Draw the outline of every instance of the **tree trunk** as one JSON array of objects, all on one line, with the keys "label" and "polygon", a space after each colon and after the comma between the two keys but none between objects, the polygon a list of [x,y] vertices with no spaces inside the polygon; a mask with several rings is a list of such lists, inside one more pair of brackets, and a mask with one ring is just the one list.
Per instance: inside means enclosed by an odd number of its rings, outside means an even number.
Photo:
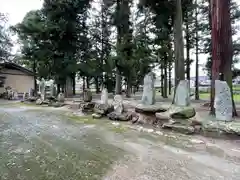
[{"label": "tree trunk", "polygon": [[185,79],[185,75],[184,50],[183,36],[182,33],[183,32],[182,25],[182,5],[181,0],[176,0],[176,14],[174,20],[174,43],[175,61],[175,85],[173,101],[174,103],[176,88],[180,80],[184,80]]},{"label": "tree trunk", "polygon": [[96,77],[94,78],[95,82],[96,93],[100,93],[99,81],[98,77]]},{"label": "tree trunk", "polygon": [[57,93],[59,94],[61,92],[60,88],[60,84],[57,84]]},{"label": "tree trunk", "polygon": [[181,0],[176,0],[176,15],[174,21],[174,41],[175,49],[174,47],[175,55],[175,87],[177,86],[180,80],[184,80],[185,79],[184,56],[184,47],[183,38],[182,31],[183,33],[182,24],[182,5]]},{"label": "tree trunk", "polygon": [[211,78],[212,78],[211,85],[211,96],[210,105],[211,109],[210,110],[210,114],[215,115],[214,101],[215,97],[215,80],[219,79],[219,68],[220,64],[219,51],[219,44],[218,39],[219,41],[218,34],[219,34],[217,26],[218,19],[217,14],[218,10],[217,12],[218,6],[217,8],[218,3],[215,3],[219,0],[209,0],[209,7],[210,5],[209,12],[209,18],[211,33],[212,41],[211,46],[212,44],[212,61]]},{"label": "tree trunk", "polygon": [[187,80],[190,80],[190,67],[191,63],[190,58],[190,40],[189,23],[188,21],[189,17],[187,17],[186,28],[186,76]]},{"label": "tree trunk", "polygon": [[74,72],[72,75],[72,89],[73,93],[72,91],[73,95],[76,95],[76,78],[75,80],[76,75]]},{"label": "tree trunk", "polygon": [[168,72],[168,79],[169,77],[168,81],[168,85],[169,95],[171,95],[172,83],[171,79],[172,77],[171,78],[172,68],[170,63],[169,61]]},{"label": "tree trunk", "polygon": [[164,94],[164,77],[163,70],[163,66],[162,63],[160,67],[161,71],[161,95],[163,98]]},{"label": "tree trunk", "polygon": [[[235,105],[233,97],[232,84],[232,66],[233,52],[232,33],[231,21],[230,8],[230,0],[224,0],[226,1],[219,0],[219,22],[219,26],[220,35],[219,33],[220,53],[220,58],[221,62],[220,67],[220,73],[222,73],[225,81],[227,82],[231,90],[232,97],[233,111],[233,116],[237,116],[236,108]],[[220,38],[223,37],[225,38]]]},{"label": "tree trunk", "polygon": [[167,63],[168,59],[167,54],[165,54],[164,61],[164,67],[163,82],[164,86],[163,89],[164,93],[163,94],[163,98],[167,98],[168,97],[167,94],[168,85],[167,78],[167,69],[168,61]]},{"label": "tree trunk", "polygon": [[173,56],[173,52],[171,42],[172,44],[171,37],[169,34],[168,47],[169,51],[168,52],[168,81],[169,79],[168,84],[169,95],[171,95],[172,89],[172,79],[171,81],[172,76],[171,73],[172,75],[172,70]]},{"label": "tree trunk", "polygon": [[126,96],[128,98],[132,97],[131,96],[131,78],[128,78],[127,81]]},{"label": "tree trunk", "polygon": [[[196,71],[195,78],[195,99],[198,100],[199,100],[199,57],[198,52],[199,54],[199,48],[198,44],[199,42],[198,27],[198,7],[196,7],[195,18],[195,26],[196,28],[195,37],[196,35],[195,39],[196,37],[195,41],[196,45],[195,43],[196,49],[196,66],[195,73]],[[196,0],[195,4],[197,4],[197,0]]]},{"label": "tree trunk", "polygon": [[[119,70],[117,66],[116,68],[116,75],[115,90],[115,94],[121,94],[121,75]],[[119,57],[119,53],[120,54],[118,49],[121,44],[121,28],[123,28],[119,25],[117,25],[117,54]],[[117,0],[116,13],[117,11],[118,17],[120,13],[120,0]]]},{"label": "tree trunk", "polygon": [[66,77],[65,88],[64,87],[65,91],[65,97],[72,97],[73,88],[72,90],[73,86],[72,77],[68,77],[70,76]]},{"label": "tree trunk", "polygon": [[211,114],[215,114],[214,104],[215,92],[215,84],[214,80],[219,79],[219,73],[223,73],[223,78],[228,84],[231,90],[232,95],[233,111],[233,116],[237,116],[235,105],[233,98],[232,87],[232,73],[231,69],[232,65],[233,50],[232,39],[232,33],[230,13],[230,0],[224,0],[226,1],[218,0],[212,0],[211,3],[212,10],[211,14],[212,26],[212,81],[211,104]]},{"label": "tree trunk", "polygon": [[116,75],[116,80],[115,84],[116,82],[115,87],[115,94],[121,94],[121,76],[119,71],[117,68]]},{"label": "tree trunk", "polygon": [[34,94],[36,97],[37,93],[37,79],[36,66],[36,60],[34,60],[33,63],[33,68],[34,82]]},{"label": "tree trunk", "polygon": [[86,77],[81,78],[83,79],[83,85],[82,88],[84,92],[86,84],[85,78]]},{"label": "tree trunk", "polygon": [[90,77],[86,77],[86,84],[88,90],[90,87]]}]

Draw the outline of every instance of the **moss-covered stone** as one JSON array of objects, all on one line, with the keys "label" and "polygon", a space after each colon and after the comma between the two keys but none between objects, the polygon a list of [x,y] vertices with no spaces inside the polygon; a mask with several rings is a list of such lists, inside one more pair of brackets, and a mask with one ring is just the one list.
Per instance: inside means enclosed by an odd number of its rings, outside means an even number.
[{"label": "moss-covered stone", "polygon": [[196,114],[196,112],[194,108],[190,106],[177,106],[173,105],[165,112],[161,113],[157,113],[155,114],[157,119],[163,120],[178,119],[189,119],[195,116]]},{"label": "moss-covered stone", "polygon": [[168,110],[158,105],[145,105],[139,104],[141,105],[137,105],[135,108],[135,112],[147,114],[154,114],[158,112],[164,112]]},{"label": "moss-covered stone", "polygon": [[195,131],[194,127],[190,126],[188,126],[180,124],[176,124],[164,123],[162,126],[162,128],[167,129],[172,129],[172,130],[186,134],[193,134]]}]

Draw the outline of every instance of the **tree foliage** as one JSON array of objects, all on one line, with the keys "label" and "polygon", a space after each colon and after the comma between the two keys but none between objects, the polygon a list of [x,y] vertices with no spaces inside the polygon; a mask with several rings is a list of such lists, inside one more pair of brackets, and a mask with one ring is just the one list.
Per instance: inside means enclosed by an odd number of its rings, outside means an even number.
[{"label": "tree foliage", "polygon": [[[19,36],[21,44],[22,62],[33,70],[38,77],[52,78],[60,85],[64,87],[69,78],[74,81],[76,75],[84,80],[88,88],[91,84],[95,84],[96,90],[99,91],[101,86],[106,86],[111,92],[116,84],[116,93],[120,93],[120,90],[125,84],[127,89],[127,95],[130,96],[132,87],[138,88],[142,84],[144,76],[154,68],[159,67],[158,71],[161,77],[162,97],[168,97],[167,89],[171,94],[173,68],[178,69],[175,73],[175,79],[181,76],[181,79],[190,78],[190,68],[193,61],[192,53],[196,45],[200,41],[199,45],[200,53],[209,54],[209,59],[207,66],[209,72],[211,65],[211,46],[209,5],[207,0],[196,1],[190,0],[140,0],[136,7],[135,1],[130,0],[45,0],[41,9],[27,13],[23,21],[12,28]],[[233,28],[240,16],[239,9],[234,1],[232,1],[231,8],[231,17]],[[237,62],[239,53],[239,39],[234,42],[234,62]],[[196,21],[195,14],[196,6],[199,10],[198,26],[196,26]],[[237,33],[237,28],[234,28],[232,32]],[[183,49],[187,51],[183,57]],[[178,18],[182,16],[182,22]]]}]

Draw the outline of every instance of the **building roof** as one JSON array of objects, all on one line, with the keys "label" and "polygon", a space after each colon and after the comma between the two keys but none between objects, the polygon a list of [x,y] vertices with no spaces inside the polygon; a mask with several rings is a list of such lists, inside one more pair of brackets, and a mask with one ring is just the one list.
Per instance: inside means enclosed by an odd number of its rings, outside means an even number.
[{"label": "building roof", "polygon": [[3,67],[10,69],[18,70],[23,72],[29,75],[32,75],[33,77],[34,73],[30,70],[15,63],[11,62],[2,62],[1,64],[0,62],[0,66]]}]

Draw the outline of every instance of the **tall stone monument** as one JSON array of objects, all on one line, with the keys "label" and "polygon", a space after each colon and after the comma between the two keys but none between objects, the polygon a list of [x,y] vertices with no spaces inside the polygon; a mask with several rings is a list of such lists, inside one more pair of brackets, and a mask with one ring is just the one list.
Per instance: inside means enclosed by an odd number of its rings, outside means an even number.
[{"label": "tall stone monument", "polygon": [[181,80],[178,85],[176,89],[175,97],[174,100],[174,104],[177,106],[189,106],[190,104],[190,88],[189,81],[187,80]]},{"label": "tall stone monument", "polygon": [[145,74],[144,81],[143,92],[142,99],[141,101],[143,105],[153,105],[155,102],[155,90],[154,86],[155,80],[154,73],[150,72],[146,75]]},{"label": "tall stone monument", "polygon": [[103,88],[101,96],[101,104],[107,105],[108,103],[108,90],[105,88]]},{"label": "tall stone monument", "polygon": [[90,89],[85,89],[83,93],[83,101],[86,102],[91,102],[92,100],[92,93]]},{"label": "tall stone monument", "polygon": [[226,121],[231,121],[232,119],[232,114],[233,110],[232,101],[231,91],[226,81],[215,80],[215,98],[214,105],[216,117],[217,120]]},{"label": "tall stone monument", "polygon": [[39,84],[39,91],[41,96],[41,100],[45,100],[45,88],[46,86],[44,78],[42,78]]},{"label": "tall stone monument", "polygon": [[29,94],[29,98],[32,98],[34,95],[34,90],[31,88],[30,87],[28,94]]},{"label": "tall stone monument", "polygon": [[53,81],[52,83],[51,81],[50,88],[50,97],[56,97],[57,95],[57,91],[56,86]]},{"label": "tall stone monument", "polygon": [[181,80],[176,88],[175,95],[173,103],[169,108],[168,110],[162,113],[157,113],[155,114],[157,119],[164,120],[176,119],[181,120],[179,119],[185,120],[194,117],[196,113],[194,108],[191,106],[190,105],[190,90],[189,81],[187,80]]}]

